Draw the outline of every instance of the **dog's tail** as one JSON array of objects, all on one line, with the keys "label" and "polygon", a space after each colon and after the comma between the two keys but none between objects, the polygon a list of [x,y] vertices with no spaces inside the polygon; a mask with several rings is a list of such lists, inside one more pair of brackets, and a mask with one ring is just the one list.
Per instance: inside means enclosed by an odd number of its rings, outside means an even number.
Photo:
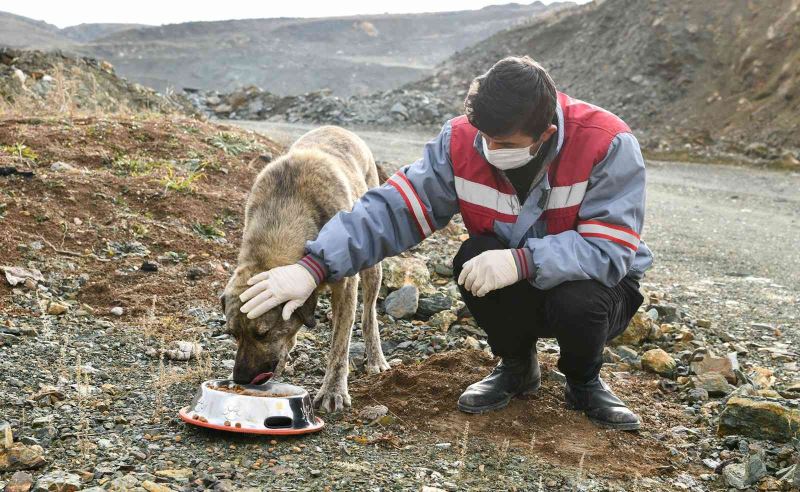
[{"label": "dog's tail", "polygon": [[391,175],[387,170],[388,163],[382,162],[376,162],[377,174],[378,172],[379,183],[382,184],[388,180]]}]

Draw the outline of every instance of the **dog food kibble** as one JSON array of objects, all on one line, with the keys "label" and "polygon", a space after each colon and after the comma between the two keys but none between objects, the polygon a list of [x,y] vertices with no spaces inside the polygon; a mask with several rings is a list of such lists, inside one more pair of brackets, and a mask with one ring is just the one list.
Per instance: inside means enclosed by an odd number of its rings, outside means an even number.
[{"label": "dog food kibble", "polygon": [[242,427],[241,423],[237,422],[236,421],[235,426],[236,428],[240,428]]},{"label": "dog food kibble", "polygon": [[224,421],[224,426],[229,426],[231,425],[229,421],[225,420],[227,421]]},{"label": "dog food kibble", "polygon": [[220,386],[212,387],[212,389],[222,392],[231,393],[240,395],[262,397],[267,397],[280,398],[294,396],[290,394],[280,393],[272,393],[244,388],[239,385],[233,385],[229,386]]}]

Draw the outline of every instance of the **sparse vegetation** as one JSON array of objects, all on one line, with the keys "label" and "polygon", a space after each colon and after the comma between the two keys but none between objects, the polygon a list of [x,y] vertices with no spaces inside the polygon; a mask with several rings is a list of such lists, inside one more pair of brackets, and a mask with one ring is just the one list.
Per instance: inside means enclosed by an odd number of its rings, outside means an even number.
[{"label": "sparse vegetation", "polygon": [[218,133],[207,141],[209,144],[221,150],[226,154],[235,156],[247,152],[263,150],[263,146],[240,135],[225,131]]},{"label": "sparse vegetation", "polygon": [[23,160],[36,161],[39,157],[37,153],[32,149],[23,143],[19,142],[9,145],[5,145],[0,148],[5,153],[18,159]]},{"label": "sparse vegetation", "polygon": [[213,225],[196,222],[192,224],[191,229],[198,235],[203,238],[208,240],[212,240],[225,237],[225,232],[218,228]]},{"label": "sparse vegetation", "polygon": [[205,173],[198,171],[191,171],[187,176],[179,176],[173,167],[166,167],[166,176],[162,178],[160,182],[165,189],[178,192],[193,192],[198,181],[205,178]]}]

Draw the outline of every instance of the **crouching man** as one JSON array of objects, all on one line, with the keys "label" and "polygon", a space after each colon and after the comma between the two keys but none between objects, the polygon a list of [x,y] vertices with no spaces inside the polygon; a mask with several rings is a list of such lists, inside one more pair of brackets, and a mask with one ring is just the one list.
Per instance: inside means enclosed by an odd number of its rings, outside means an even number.
[{"label": "crouching man", "polygon": [[410,248],[444,226],[460,211],[469,234],[453,261],[461,294],[479,326],[487,333],[490,347],[502,360],[486,378],[469,386],[459,399],[458,408],[471,414],[504,408],[514,396],[538,391],[541,377],[536,351],[537,338],[556,337],[560,347],[559,369],[567,376],[565,395],[568,406],[585,412],[595,424],[616,429],[639,429],[640,421],[599,377],[604,345],[623,331],[643,300],[638,283],[652,263],[652,254],[641,238],[645,201],[645,167],[637,140],[623,121],[611,113],[558,92],[549,74],[529,57],[508,57],[497,62],[490,70],[473,81],[465,101],[465,115],[447,121],[438,137],[426,145],[422,159],[399,170],[383,185],[366,193],[348,213],[339,213],[322,228],[317,238],[307,243],[307,255],[300,263],[274,269],[275,274],[250,291],[242,310],[253,317],[283,302],[299,307],[322,279],[336,280],[355,273]]}]

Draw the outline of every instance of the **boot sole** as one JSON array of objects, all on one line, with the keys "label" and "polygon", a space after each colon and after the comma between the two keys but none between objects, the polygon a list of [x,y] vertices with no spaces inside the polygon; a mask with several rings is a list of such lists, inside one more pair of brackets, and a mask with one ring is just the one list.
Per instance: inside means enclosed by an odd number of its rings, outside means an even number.
[{"label": "boot sole", "polygon": [[529,388],[517,394],[509,396],[508,398],[492,404],[480,407],[474,407],[463,405],[459,402],[457,405],[457,409],[465,413],[474,414],[480,414],[487,413],[491,411],[498,410],[506,407],[514,397],[525,396],[532,396],[538,393],[541,386],[541,379],[530,388]]},{"label": "boot sole", "polygon": [[594,419],[587,416],[588,419],[596,426],[604,428],[613,430],[632,431],[638,430],[642,427],[640,422],[626,423],[610,423]]},{"label": "boot sole", "polygon": [[619,423],[612,423],[595,419],[586,415],[584,411],[578,408],[573,404],[569,402],[565,402],[568,409],[584,413],[590,422],[599,427],[614,430],[630,431],[639,430],[641,427],[641,422]]}]

